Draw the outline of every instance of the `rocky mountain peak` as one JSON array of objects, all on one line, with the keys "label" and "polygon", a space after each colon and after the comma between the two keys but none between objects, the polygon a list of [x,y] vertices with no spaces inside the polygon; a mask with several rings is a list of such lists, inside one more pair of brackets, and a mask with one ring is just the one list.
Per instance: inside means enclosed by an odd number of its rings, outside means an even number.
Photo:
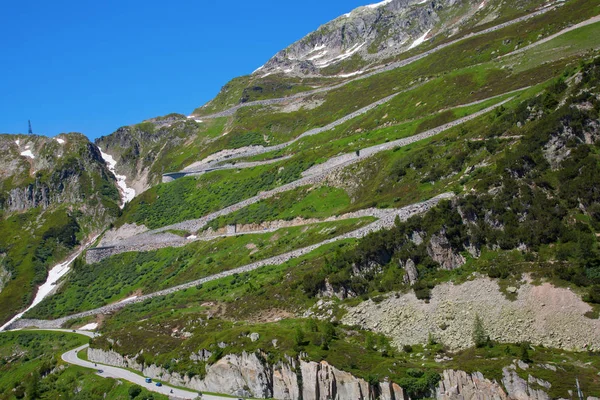
[{"label": "rocky mountain peak", "polygon": [[451,20],[452,11],[465,5],[470,9],[477,10],[480,4],[472,0],[440,0],[434,1],[412,0],[386,0],[379,3],[362,6],[323,25],[315,31],[278,53],[263,66],[253,73],[262,77],[279,73],[302,76],[319,76],[342,72],[339,76],[358,75],[366,64],[374,63],[411,49],[436,34],[450,28],[446,22]]}]

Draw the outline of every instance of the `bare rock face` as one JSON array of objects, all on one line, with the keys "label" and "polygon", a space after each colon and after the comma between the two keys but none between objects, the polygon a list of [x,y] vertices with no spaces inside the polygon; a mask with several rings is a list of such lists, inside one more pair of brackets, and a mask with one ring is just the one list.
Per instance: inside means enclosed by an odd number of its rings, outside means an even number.
[{"label": "bare rock face", "polygon": [[430,242],[427,248],[427,252],[432,259],[440,264],[443,269],[449,270],[453,270],[465,264],[466,261],[464,257],[453,250],[448,240],[443,231],[439,234],[431,236]]},{"label": "bare rock face", "polygon": [[403,265],[404,271],[405,269],[405,274],[403,279],[405,284],[406,283],[411,285],[411,286],[415,284],[417,282],[418,278],[418,272],[415,265],[414,261],[412,259],[408,259]]},{"label": "bare rock face", "polygon": [[[344,400],[348,399],[365,400],[410,400],[402,388],[397,384],[386,379],[373,388],[364,380],[336,368],[325,361],[318,362],[298,360],[288,357],[272,366],[262,359],[261,353],[243,353],[239,355],[231,354],[224,357],[214,364],[207,367],[207,373],[204,379],[174,372],[172,373],[159,366],[138,364],[135,357],[124,356],[114,351],[105,351],[100,349],[88,348],[88,357],[90,361],[126,368],[131,368],[141,371],[145,376],[166,381],[172,384],[202,391],[225,393],[240,397],[273,398],[279,400]],[[501,383],[487,379],[479,372],[470,374],[463,371],[444,370],[441,381],[433,394],[437,400],[550,400],[549,396],[542,388],[550,389],[551,384],[530,375],[527,381],[518,376],[515,364],[503,369],[504,376]]]},{"label": "bare rock face", "polygon": [[503,368],[503,375],[502,382],[506,389],[511,399],[520,400],[550,400],[550,398],[546,392],[540,389],[533,389],[529,383],[537,383],[537,378],[530,379],[532,382],[525,381],[524,379],[520,378],[516,371],[514,366]]},{"label": "bare rock face", "polygon": [[440,14],[447,16],[466,3],[474,9],[478,6],[477,2],[466,0],[445,0],[433,2],[426,2],[419,0],[388,0],[358,8],[333,20],[277,54],[255,73],[261,75],[281,72],[298,75],[320,75],[321,70],[357,55],[364,60],[381,59],[398,54],[411,48],[418,38],[425,39],[430,32],[447,30],[450,26],[441,19]]},{"label": "bare rock face", "polygon": [[477,400],[481,399],[502,400],[506,400],[509,398],[500,385],[496,382],[484,378],[482,374],[478,372],[470,374],[463,371],[445,370],[443,374],[435,397],[439,400]]},{"label": "bare rock face", "polygon": [[379,387],[380,395],[380,400],[407,400],[409,396],[405,395],[403,390],[398,384],[386,380],[380,383]]},{"label": "bare rock face", "polygon": [[201,349],[203,350],[198,351],[198,353],[193,353],[189,356],[192,361],[207,361],[212,356],[212,352],[209,351],[205,349]]},{"label": "bare rock face", "polygon": [[369,385],[365,380],[355,377],[349,373],[341,371],[330,365],[325,360],[319,363],[299,361],[302,374],[302,400],[325,400],[332,399],[336,400],[349,399],[370,399],[372,394]]},{"label": "bare rock face", "polygon": [[[131,357],[124,356],[112,350],[106,351],[100,349],[88,348],[88,360],[100,363],[139,370],[146,376],[166,381],[171,384],[201,391],[224,393],[236,396],[262,398],[274,398],[280,400],[343,400],[347,399],[370,400],[376,398],[376,393],[364,379],[358,378],[349,373],[340,370],[323,361],[319,363],[315,362],[298,361],[289,357],[272,367],[257,353],[230,354],[222,358],[214,364],[207,367],[207,374],[203,380],[197,376],[190,378],[185,374],[172,373],[159,366],[138,364],[135,356]],[[379,384],[385,400],[405,400],[404,392],[399,385],[387,381]]]},{"label": "bare rock face", "polygon": [[273,370],[273,396],[275,399],[288,400],[297,400],[301,399],[300,394],[300,389],[297,376],[295,371],[297,366],[296,360],[288,357],[286,363],[280,362],[276,364]]},{"label": "bare rock face", "polygon": [[272,373],[268,365],[258,358],[256,353],[249,354],[244,352],[240,355],[228,355],[222,358],[214,364],[207,370],[207,374],[203,382],[206,391],[215,391],[215,388],[219,388],[219,391],[248,397],[269,398],[273,396],[272,391]]},{"label": "bare rock face", "polygon": [[[0,292],[1,292],[5,285],[10,279],[11,277],[11,273],[7,270],[5,269],[4,265],[0,265]],[[0,253],[0,260],[2,260],[2,256]]]}]

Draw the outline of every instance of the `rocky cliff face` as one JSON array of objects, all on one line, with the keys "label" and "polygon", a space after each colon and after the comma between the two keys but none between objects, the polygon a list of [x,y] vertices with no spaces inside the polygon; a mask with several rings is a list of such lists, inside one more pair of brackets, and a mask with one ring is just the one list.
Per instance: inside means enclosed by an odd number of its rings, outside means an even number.
[{"label": "rocky cliff face", "polygon": [[116,173],[125,176],[127,185],[133,188],[136,193],[141,193],[150,187],[161,182],[163,173],[178,171],[184,167],[187,163],[172,165],[173,157],[180,158],[184,148],[194,141],[198,141],[197,145],[202,145],[208,138],[201,135],[197,137],[199,130],[199,123],[180,114],[170,114],[164,117],[155,118],[136,125],[121,127],[112,134],[98,138],[95,143],[106,153],[111,155],[116,162]]},{"label": "rocky cliff face", "polygon": [[63,134],[53,138],[31,135],[0,135],[0,150],[3,155],[0,166],[0,208],[9,213],[21,212],[38,207],[45,209],[53,205],[84,203],[93,198],[99,200],[103,197],[119,202],[114,177],[107,168],[98,148],[80,134]]},{"label": "rocky cliff face", "polygon": [[[368,62],[384,59],[408,50],[439,33],[445,31],[453,26],[448,17],[456,10],[464,6],[475,11],[481,2],[465,0],[424,1],[418,0],[387,0],[379,3],[360,7],[322,26],[316,31],[278,53],[254,74],[262,76],[274,73],[285,73],[291,75],[329,75],[323,71],[329,67],[338,65],[354,57]],[[343,72],[360,72],[348,64]]]},{"label": "rocky cliff face", "polygon": [[135,361],[135,357],[125,357],[113,351],[90,348],[87,357],[92,361],[122,367],[137,369],[146,376],[167,381],[172,384],[203,391],[226,393],[236,396],[289,400],[368,399],[399,400],[407,398],[401,387],[394,383],[385,381],[374,387],[364,380],[336,368],[324,361],[316,362],[293,359],[289,357],[274,365],[269,365],[260,353],[242,353],[241,355],[229,354],[206,368],[206,375],[203,379],[169,372],[161,367],[153,365],[147,366],[141,365]]},{"label": "rocky cliff face", "polygon": [[469,374],[463,371],[448,370],[444,371],[436,393],[436,398],[440,400],[456,400],[479,399],[507,400],[509,398],[501,386],[497,382],[488,380],[479,372]]},{"label": "rocky cliff face", "polygon": [[[90,348],[87,357],[92,361],[142,371],[145,376],[168,381],[169,383],[203,391],[226,393],[236,396],[264,398],[273,398],[279,400],[340,400],[351,399],[409,400],[408,396],[398,384],[385,380],[374,386],[362,379],[340,370],[324,361],[318,362],[299,360],[288,357],[272,366],[268,364],[260,353],[253,354],[243,353],[239,355],[231,354],[222,358],[213,365],[207,366],[206,375],[203,379],[172,373],[156,365],[144,366],[136,362],[134,357],[125,357],[113,351]],[[502,382],[486,379],[480,372],[470,374],[463,371],[449,370],[443,371],[439,384],[432,392],[433,397],[440,400],[470,400],[481,399],[504,400],[512,399],[525,400],[550,400],[546,390],[551,389],[551,384],[530,375],[526,381],[517,374],[516,369],[526,369],[528,365],[520,362],[520,366],[511,365],[504,368]]]}]

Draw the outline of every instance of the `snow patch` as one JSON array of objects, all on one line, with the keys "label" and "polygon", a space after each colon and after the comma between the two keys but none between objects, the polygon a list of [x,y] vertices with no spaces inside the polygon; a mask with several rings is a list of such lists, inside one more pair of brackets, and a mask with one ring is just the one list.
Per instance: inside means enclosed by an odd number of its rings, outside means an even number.
[{"label": "snow patch", "polygon": [[122,204],[121,204],[120,208],[122,208],[135,197],[136,193],[134,189],[127,186],[126,180],[126,176],[117,174],[115,169],[116,165],[116,160],[110,155],[106,153],[102,152],[101,147],[99,149],[104,160],[106,161],[108,169],[114,174],[117,180],[118,187],[120,188]]},{"label": "snow patch", "polygon": [[486,3],[484,0],[480,5],[479,4],[478,10],[480,10],[485,7]]},{"label": "snow patch", "polygon": [[28,149],[20,153],[21,156],[30,157],[28,158],[35,159],[35,157],[31,151],[31,150]]},{"label": "snow patch", "polygon": [[17,146],[20,146],[20,140],[16,140],[15,142]]},{"label": "snow patch", "polygon": [[22,317],[26,312],[30,310],[42,301],[53,291],[57,282],[70,271],[70,266],[73,261],[99,237],[97,236],[82,246],[70,259],[62,263],[58,264],[49,271],[47,279],[39,288],[31,305],[22,312],[18,314],[0,328],[0,331],[4,331],[11,324]]},{"label": "snow patch", "polygon": [[366,42],[361,44],[357,44],[353,46],[349,49],[343,53],[329,60],[319,61],[320,62],[315,62],[315,65],[320,68],[323,68],[348,58],[350,57],[361,49],[366,43]]},{"label": "snow patch", "polygon": [[431,29],[429,29],[420,37],[418,38],[413,42],[409,48],[409,50],[414,48],[418,46],[424,42],[428,34],[430,33]]},{"label": "snow patch", "polygon": [[79,330],[93,330],[97,329],[98,325],[98,323],[90,323],[88,324],[83,326],[78,329]]},{"label": "snow patch", "polygon": [[65,143],[65,140],[64,140],[60,138],[54,138],[60,145],[61,143],[61,145]]},{"label": "snow patch", "polygon": [[305,59],[309,61],[310,61],[318,59],[324,57],[328,52],[326,49],[325,51],[321,52],[307,58]]},{"label": "snow patch", "polygon": [[188,240],[193,240],[197,239],[197,236],[195,235],[191,235],[185,238]]}]

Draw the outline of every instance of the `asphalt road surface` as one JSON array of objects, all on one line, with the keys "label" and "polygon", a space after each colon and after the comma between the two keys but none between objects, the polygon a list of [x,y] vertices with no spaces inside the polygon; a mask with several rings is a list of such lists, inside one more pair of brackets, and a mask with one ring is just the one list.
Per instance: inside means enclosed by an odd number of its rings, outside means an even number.
[{"label": "asphalt road surface", "polygon": [[[162,394],[168,396],[173,399],[187,399],[220,400],[232,400],[232,397],[209,394],[203,394],[199,398],[199,392],[172,387],[164,384],[160,387],[156,386],[154,381],[150,383],[146,383],[144,377],[135,373],[122,368],[95,363],[83,360],[78,357],[78,352],[89,347],[89,344],[85,344],[62,354],[62,359],[67,363],[103,372],[96,372],[100,376],[106,378],[122,379],[141,386],[150,391]],[[55,331],[78,334],[93,338],[100,335],[94,332],[78,330],[58,329],[42,329],[45,331]]]}]

